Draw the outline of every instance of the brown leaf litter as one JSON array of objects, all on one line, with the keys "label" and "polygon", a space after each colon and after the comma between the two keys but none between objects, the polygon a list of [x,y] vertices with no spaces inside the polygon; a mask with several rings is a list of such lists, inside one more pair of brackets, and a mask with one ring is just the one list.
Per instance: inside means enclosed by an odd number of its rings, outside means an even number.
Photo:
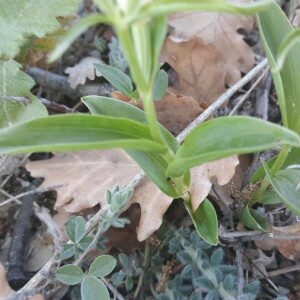
[{"label": "brown leaf litter", "polygon": [[[98,204],[105,206],[107,201],[104,196],[107,189],[111,190],[116,184],[123,188],[130,179],[132,179],[139,169],[137,165],[124,151],[118,150],[106,150],[102,151],[89,151],[62,153],[58,153],[52,158],[48,160],[29,162],[27,168],[33,177],[42,177],[46,178],[40,188],[55,187],[57,194],[56,209],[63,209],[68,212],[77,213],[87,208],[92,207]],[[149,179],[145,178],[140,185],[136,188],[134,193],[127,208],[134,203],[139,203],[141,210],[141,217],[137,232],[138,238],[141,241],[146,239],[155,231],[159,228],[163,220],[163,216],[172,202],[174,200],[162,193]],[[211,182],[215,177],[220,185],[228,183],[234,174],[235,168],[239,162],[237,156],[226,158],[197,167],[192,170],[190,194],[192,198],[192,207],[195,210],[209,193],[212,184]]]},{"label": "brown leaf litter", "polygon": [[[245,42],[242,34],[239,34],[239,29],[249,33],[254,27],[254,18],[223,13],[199,12],[183,12],[169,16],[169,24],[173,30],[166,41],[162,57],[162,61],[169,63],[176,72],[178,77],[178,81],[174,88],[174,92],[190,96],[196,99],[200,102],[205,102],[209,105],[226,91],[226,87],[235,84],[241,77],[241,73],[247,73],[253,66],[255,62],[254,53],[251,48]],[[248,1],[238,1],[241,2],[250,2]]]}]

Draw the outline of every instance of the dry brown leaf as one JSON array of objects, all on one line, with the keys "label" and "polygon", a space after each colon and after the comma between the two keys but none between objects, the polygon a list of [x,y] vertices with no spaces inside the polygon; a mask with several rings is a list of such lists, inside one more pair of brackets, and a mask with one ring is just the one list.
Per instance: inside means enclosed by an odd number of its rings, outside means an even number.
[{"label": "dry brown leaf", "polygon": [[[197,117],[204,111],[207,107],[205,103],[199,103],[193,98],[188,96],[184,96],[179,94],[175,95],[174,93],[167,91],[162,99],[158,101],[154,101],[154,103],[157,115],[158,121],[172,133],[172,134],[177,135]],[[113,97],[122,101],[131,103],[131,104],[143,109],[142,103],[138,104],[130,101],[130,98],[117,91],[112,93]]]},{"label": "dry brown leaf", "polygon": [[74,67],[70,67],[66,68],[65,73],[70,75],[69,76],[68,81],[71,87],[74,89],[80,84],[85,84],[87,78],[91,80],[95,80],[95,76],[101,76],[101,73],[95,69],[94,64],[97,63],[101,63],[103,62],[99,59],[94,57],[87,57],[85,58],[84,58],[77,64]]},{"label": "dry brown leaf", "polygon": [[57,191],[57,200],[55,206],[55,210],[63,206],[67,212],[79,212],[86,208],[96,206],[99,202],[99,198],[103,198],[107,189],[111,189],[116,185],[123,187],[138,172],[139,168],[135,162],[124,152],[120,150],[105,150],[103,151],[87,151],[62,153],[58,153],[52,158],[48,160],[38,161],[28,163],[26,167],[33,177],[44,177],[45,179],[41,187],[45,187],[62,186],[54,189]]},{"label": "dry brown leaf", "polygon": [[185,95],[191,96],[201,102],[211,103],[225,91],[226,86],[230,86],[239,80],[241,76],[241,72],[246,73],[253,67],[255,61],[253,51],[245,42],[242,35],[238,33],[239,28],[247,32],[253,30],[254,18],[221,13],[199,12],[189,12],[187,13],[179,13],[172,15],[169,19],[169,24],[173,27],[173,31],[166,41],[162,58],[170,64],[177,73],[178,77],[178,86],[174,87],[176,92]]},{"label": "dry brown leaf", "polygon": [[219,160],[207,163],[192,169],[191,176],[191,184],[189,192],[192,198],[192,207],[194,211],[196,210],[201,203],[208,195],[211,189],[214,179],[216,179],[218,184],[222,186],[226,184],[231,180],[235,173],[235,167],[239,164],[239,160],[237,156],[233,156],[225,158]]},{"label": "dry brown leaf", "polygon": [[[43,177],[46,178],[40,188],[56,187],[57,195],[56,209],[63,207],[66,211],[73,212],[79,212],[87,208],[95,206],[97,204],[106,205],[106,201],[104,196],[107,189],[112,189],[114,185],[124,186],[137,172],[139,168],[128,156],[126,153],[120,150],[107,150],[103,151],[89,151],[66,153],[59,153],[49,160],[31,162],[27,164],[27,168],[33,177]],[[165,213],[173,199],[165,195],[148,179],[144,179],[142,183],[136,188],[128,206],[134,203],[139,203],[141,210],[141,217],[138,229],[138,240],[143,240],[147,238],[160,227]],[[211,188],[211,179],[215,177],[220,185],[228,183],[234,174],[235,167],[238,163],[238,158],[234,156],[200,166],[192,170],[192,183],[190,192],[192,197],[192,206],[195,210],[208,194]]]},{"label": "dry brown leaf", "polygon": [[177,135],[186,127],[197,117],[203,112],[203,108],[200,105],[194,98],[186,96],[176,95],[170,92],[166,92],[166,93],[162,100],[154,102],[157,114],[158,121],[164,126],[171,132],[175,135]]},{"label": "dry brown leaf", "polygon": [[[290,260],[294,260],[295,261],[299,260],[300,256],[300,239],[289,239],[281,240],[283,239],[273,239],[259,240],[255,241],[256,246],[260,249],[267,251],[271,250],[276,247],[280,253],[285,257]],[[272,227],[271,229],[272,233],[277,234],[296,235],[300,235],[300,223],[294,224],[282,227]]]}]

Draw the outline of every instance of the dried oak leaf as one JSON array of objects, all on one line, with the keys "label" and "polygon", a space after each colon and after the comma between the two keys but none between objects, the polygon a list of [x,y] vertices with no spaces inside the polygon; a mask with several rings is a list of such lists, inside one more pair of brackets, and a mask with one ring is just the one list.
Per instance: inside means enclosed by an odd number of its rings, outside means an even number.
[{"label": "dried oak leaf", "polygon": [[[27,168],[33,177],[44,177],[45,179],[41,187],[53,187],[57,192],[57,201],[55,207],[59,208],[63,207],[67,211],[75,213],[87,208],[95,206],[97,204],[106,205],[106,201],[104,196],[107,189],[112,189],[116,184],[122,187],[136,174],[139,168],[131,158],[124,152],[120,150],[107,150],[103,151],[88,151],[65,153],[58,153],[52,158],[47,160],[31,162],[27,164]],[[128,207],[134,203],[139,203],[141,210],[141,217],[137,233],[139,242],[146,239],[155,231],[159,228],[163,220],[163,216],[170,205],[173,199],[163,194],[149,179],[144,179],[140,185],[136,188]],[[192,199],[192,207],[195,210],[208,194],[211,188],[211,180],[215,177],[220,185],[228,183],[234,174],[236,165],[239,163],[237,156],[226,158],[197,167],[192,170],[192,180],[190,192]]]},{"label": "dried oak leaf", "polygon": [[[300,239],[287,239],[283,240],[274,238],[274,239],[259,240],[255,241],[256,246],[260,249],[267,251],[271,250],[275,247],[286,259],[297,261],[300,257]],[[275,234],[298,235],[300,236],[300,226],[299,222],[294,224],[282,227],[272,227],[271,232]]]},{"label": "dried oak leaf", "polygon": [[94,64],[97,63],[101,63],[103,62],[99,59],[94,57],[88,57],[84,58],[77,64],[74,67],[70,67],[66,68],[65,73],[69,74],[68,83],[69,81],[70,86],[74,89],[80,84],[85,84],[87,78],[91,80],[94,80],[96,75],[101,77],[101,74],[95,69]]},{"label": "dried oak leaf", "polygon": [[[254,18],[222,13],[198,12],[184,12],[171,15],[169,19],[169,24],[173,29],[173,31],[166,41],[162,57],[162,60],[167,61],[177,73],[178,79],[178,85],[173,88],[178,93],[191,96],[201,102],[211,103],[215,100],[226,90],[226,86],[230,86],[239,80],[241,76],[241,72],[246,73],[253,67],[255,60],[253,51],[245,42],[242,35],[237,32],[242,29],[247,32],[252,31],[254,24]],[[241,2],[249,2],[247,1],[238,1]]]},{"label": "dried oak leaf", "polygon": [[[202,113],[207,107],[205,103],[198,103],[193,97],[185,96],[178,94],[177,95],[168,91],[167,91],[162,99],[158,101],[154,101],[154,103],[157,115],[158,121],[172,133],[172,134],[177,135],[188,125]],[[127,102],[140,108],[143,109],[142,103],[140,101],[138,104],[132,101],[121,93],[117,91],[112,93],[113,97],[122,101]]]}]

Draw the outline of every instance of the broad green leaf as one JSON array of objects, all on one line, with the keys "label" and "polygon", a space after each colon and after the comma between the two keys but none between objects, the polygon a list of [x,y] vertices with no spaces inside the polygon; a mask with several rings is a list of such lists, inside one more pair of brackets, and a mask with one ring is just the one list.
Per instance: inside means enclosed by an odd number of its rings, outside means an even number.
[{"label": "broad green leaf", "polygon": [[80,19],[71,29],[71,30],[66,33],[49,58],[49,62],[52,62],[58,59],[70,46],[76,39],[90,27],[94,25],[96,25],[100,23],[109,23],[109,19],[102,15],[98,14],[93,14]]},{"label": "broad green leaf", "polygon": [[258,199],[256,200],[260,203],[265,204],[263,205],[272,204],[277,204],[282,202],[281,198],[278,195],[278,194],[273,191],[269,190],[266,190],[262,196]]},{"label": "broad green leaf", "polygon": [[[141,123],[146,123],[146,117],[143,111],[131,105],[115,99],[101,96],[90,96],[82,98],[82,100],[89,109],[92,114],[98,114],[108,116],[112,116],[120,118],[130,118]],[[175,192],[173,187],[167,179],[165,174],[166,172],[167,164],[163,157],[156,153],[145,152],[134,150],[127,150],[127,152],[141,167],[145,172],[147,176],[151,178],[154,183],[166,194],[172,197],[178,197],[179,195]],[[162,125],[161,127],[162,132],[168,144],[175,153],[178,149],[179,145],[175,138]]]},{"label": "broad green leaf", "polygon": [[232,13],[239,14],[252,14],[263,10],[268,9],[269,5],[274,0],[262,0],[250,3],[233,4],[227,1],[217,0],[166,0],[159,0],[157,1],[153,1],[145,5],[139,17],[144,16],[152,16],[167,15],[178,12],[187,11],[216,11]]},{"label": "broad green leaf", "polygon": [[154,153],[147,152],[134,150],[127,150],[126,152],[138,163],[145,173],[160,189],[162,191],[169,196],[174,198],[178,198],[180,196],[174,189],[171,183],[167,180],[166,172],[168,165],[164,158],[158,154]]},{"label": "broad green leaf", "polygon": [[217,216],[215,210],[213,206],[208,199],[205,199],[199,206],[196,211],[193,212],[190,204],[185,202],[184,203],[187,210],[188,211],[197,232],[204,240],[210,244],[214,245],[218,245],[218,223]]},{"label": "broad green leaf", "polygon": [[97,257],[92,263],[89,269],[89,275],[92,276],[98,277],[102,277],[106,276],[112,272],[116,265],[116,259],[113,257],[109,255],[102,255],[98,257]]},{"label": "broad green leaf", "polygon": [[108,65],[104,64],[95,64],[95,68],[100,72],[105,79],[109,82],[119,91],[123,94],[130,97],[130,96],[133,91],[133,85],[131,80],[130,77],[118,69]]},{"label": "broad green leaf", "polygon": [[270,182],[274,190],[280,197],[283,203],[292,211],[296,214],[300,215],[300,168],[292,168],[278,171],[273,177],[265,163],[264,165],[266,175]]},{"label": "broad green leaf", "polygon": [[60,258],[61,260],[65,260],[74,256],[75,252],[76,252],[76,248],[75,244],[71,243],[73,244],[64,244],[64,248],[62,253],[61,254]]},{"label": "broad green leaf", "polygon": [[168,86],[168,77],[167,73],[163,70],[159,70],[157,74],[154,82],[153,91],[153,99],[156,100],[160,100],[164,97],[166,90]]},{"label": "broad green leaf", "polygon": [[193,130],[187,137],[182,146],[175,155],[175,159],[169,166],[167,174],[171,176],[180,176],[185,171],[192,167],[211,161],[223,158],[231,155],[249,153],[261,151],[285,145],[290,145],[300,147],[300,139],[298,135],[289,129],[256,118],[236,116],[237,117],[222,117],[205,122]]},{"label": "broad green leaf", "polygon": [[[12,59],[5,61],[0,61],[0,128],[8,127],[15,124],[47,115],[47,110],[39,101],[36,97],[31,94],[30,90],[35,84],[31,77],[20,70],[21,65]],[[17,97],[24,98],[25,103],[15,100],[9,97]]]},{"label": "broad green leaf", "polygon": [[265,50],[268,58],[278,98],[284,125],[300,133],[300,120],[299,116],[300,112],[300,62],[299,58],[300,46],[300,41],[296,41],[286,57],[282,67],[280,70],[276,60],[280,53],[280,47],[282,42],[295,30],[281,9],[274,0],[268,9],[258,14],[258,21],[260,32]]},{"label": "broad green leaf", "polygon": [[[167,20],[167,16],[165,15],[159,15],[161,16],[155,15],[157,16],[154,16],[149,24],[149,27],[150,43],[152,60],[151,60],[154,65],[152,67],[152,72],[156,72],[159,67],[158,63],[159,61],[159,57],[161,53],[161,50],[166,38],[168,29]],[[166,89],[167,88],[168,82],[168,77],[167,79],[165,75],[162,79],[166,85]],[[154,83],[154,91],[155,89],[155,81]],[[154,95],[154,99],[156,99],[155,94]],[[157,71],[159,72],[158,74],[162,71]]]},{"label": "broad green leaf", "polygon": [[82,280],[84,276],[84,274],[82,270],[77,266],[70,264],[69,264],[59,268],[56,273],[56,279],[57,279],[63,283],[69,285],[74,285],[79,284]]},{"label": "broad green leaf", "polygon": [[166,151],[164,146],[153,141],[148,127],[132,120],[99,116],[95,116],[80,114],[74,115],[65,115],[53,116],[34,120],[0,130],[0,153],[15,153],[39,151],[55,151],[103,149],[113,148],[136,149],[146,151]]},{"label": "broad green leaf", "polygon": [[53,32],[60,27],[60,25],[56,17],[61,16],[70,16],[75,14],[80,2],[79,0],[52,0],[50,5],[48,0],[16,0],[10,1],[4,0],[0,0],[0,56],[4,56],[12,58],[16,56],[20,48],[26,40],[26,37],[33,35],[37,37],[43,37],[45,34]]},{"label": "broad green leaf", "polygon": [[264,217],[254,209],[248,207],[248,205],[246,205],[242,211],[240,215],[240,219],[243,224],[252,229],[255,230],[267,231],[268,227],[268,225],[266,221],[266,218]]},{"label": "broad green leaf", "polygon": [[[82,98],[82,102],[87,106],[92,114],[97,115],[101,115],[122,118],[128,118],[147,125],[147,120],[144,111],[132,105],[122,101],[113,98],[100,96],[87,96]],[[161,126],[161,130],[167,143],[174,152],[175,153],[179,148],[179,144],[172,134],[168,130]]]},{"label": "broad green leaf", "polygon": [[280,45],[278,51],[277,64],[280,70],[283,67],[285,60],[287,57],[291,49],[293,49],[293,47],[297,47],[299,50],[300,34],[300,29],[293,29],[285,38]]},{"label": "broad green leaf", "polygon": [[[300,148],[292,148],[284,162],[281,168],[282,169],[284,169],[291,165],[300,164]],[[263,167],[264,166],[260,166],[255,172],[251,178],[251,182],[254,183],[261,179],[261,178],[265,176],[265,171]],[[274,157],[265,162],[270,169],[271,169],[277,158],[277,157],[278,156]]]},{"label": "broad green leaf", "polygon": [[86,232],[86,223],[83,217],[81,216],[75,216],[77,217],[72,217],[70,218],[65,226],[66,233],[69,239],[76,244],[80,242],[83,237],[85,236]]},{"label": "broad green leaf", "polygon": [[91,276],[87,276],[83,281],[81,285],[81,292],[82,300],[110,300],[110,296],[108,292],[106,287],[103,282],[95,277]]}]

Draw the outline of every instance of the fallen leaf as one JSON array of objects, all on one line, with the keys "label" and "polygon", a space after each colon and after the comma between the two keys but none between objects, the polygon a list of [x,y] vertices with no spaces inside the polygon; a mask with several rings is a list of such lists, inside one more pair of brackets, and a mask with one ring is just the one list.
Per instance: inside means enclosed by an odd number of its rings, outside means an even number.
[{"label": "fallen leaf", "polygon": [[112,189],[116,184],[123,188],[139,170],[138,165],[124,152],[120,150],[105,150],[103,151],[88,151],[61,153],[56,153],[54,157],[48,160],[36,161],[28,163],[26,167],[33,177],[42,177],[46,178],[41,187],[48,187],[61,186],[55,189],[57,192],[57,200],[55,205],[55,209],[62,207],[68,212],[78,212],[90,207],[97,205],[101,200],[107,189]]},{"label": "fallen leaf", "polygon": [[[162,99],[158,101],[154,101],[154,103],[157,115],[158,121],[165,127],[174,135],[176,136],[205,110],[207,107],[205,103],[198,103],[193,97],[185,96],[178,94],[177,95],[168,91],[167,91]],[[129,100],[130,98],[117,91],[112,93],[112,96],[117,99],[131,104],[143,109],[143,106],[141,102],[137,103]]]},{"label": "fallen leaf", "polygon": [[[258,240],[254,242],[259,249],[267,251],[271,250],[275,248],[287,259],[295,261],[299,260],[300,256],[300,239],[287,239],[283,240],[273,238],[275,239]],[[275,234],[298,235],[300,238],[300,223],[296,223],[294,224],[282,227],[271,227],[271,232]]]},{"label": "fallen leaf", "polygon": [[[55,208],[59,208],[63,207],[66,211],[75,213],[98,204],[105,206],[106,200],[104,196],[107,189],[111,190],[116,184],[122,187],[136,174],[139,168],[133,160],[124,152],[120,150],[106,150],[104,151],[87,151],[55,154],[53,158],[48,160],[29,162],[26,167],[33,177],[44,177],[45,179],[40,188],[46,188],[53,187],[57,192],[57,199]],[[139,242],[146,239],[155,231],[159,228],[163,220],[163,216],[172,202],[174,200],[164,194],[148,179],[144,179],[140,185],[136,188],[134,193],[127,208],[134,203],[139,203],[141,210],[141,218],[139,224],[137,233]],[[208,194],[211,188],[211,181],[215,176],[220,185],[228,183],[234,174],[235,167],[238,163],[238,157],[234,156],[200,166],[193,169],[191,179],[192,181],[190,193],[192,198],[192,206],[195,210]]]},{"label": "fallen leaf", "polygon": [[226,86],[231,86],[241,78],[241,73],[247,73],[253,66],[255,62],[254,54],[250,46],[245,43],[242,35],[238,33],[238,30],[251,31],[254,25],[254,18],[222,13],[200,12],[184,12],[171,15],[169,19],[169,24],[173,29],[165,44],[162,56],[162,60],[168,62],[177,73],[178,79],[178,85],[173,88],[178,93],[194,97],[198,101],[210,104],[220,96],[226,90]]},{"label": "fallen leaf", "polygon": [[70,85],[74,90],[79,84],[85,84],[87,78],[91,80],[95,80],[95,76],[101,76],[101,74],[95,69],[94,64],[97,63],[101,63],[103,62],[99,59],[94,57],[88,57],[84,58],[77,64],[73,67],[70,67],[66,68],[65,73],[70,75],[69,76],[68,81]]},{"label": "fallen leaf", "polygon": [[157,115],[158,121],[169,130],[172,134],[177,135],[195,119],[203,112],[203,108],[194,98],[186,96],[180,95],[176,95],[170,92],[166,92],[166,93],[162,100],[154,102]]},{"label": "fallen leaf", "polygon": [[201,203],[208,195],[211,189],[213,180],[216,179],[217,183],[221,186],[227,184],[231,180],[235,173],[236,166],[239,164],[239,160],[237,156],[233,156],[225,158],[219,160],[207,163],[192,169],[191,174],[191,184],[189,192],[192,198],[192,207],[194,211],[196,210]]}]

